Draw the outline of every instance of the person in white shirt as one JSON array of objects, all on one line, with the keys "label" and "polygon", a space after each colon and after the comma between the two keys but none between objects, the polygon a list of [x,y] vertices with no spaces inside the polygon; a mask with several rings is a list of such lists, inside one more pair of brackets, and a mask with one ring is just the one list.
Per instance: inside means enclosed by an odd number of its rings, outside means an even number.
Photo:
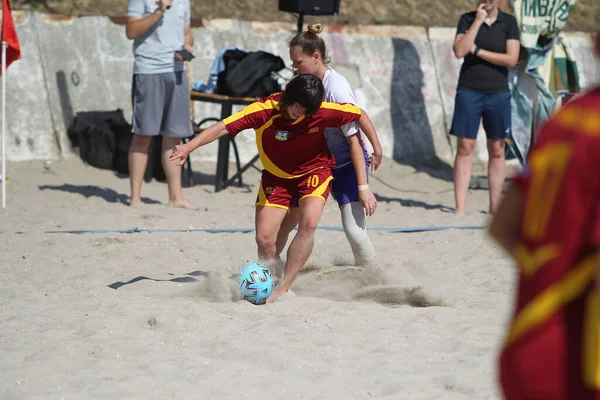
[{"label": "person in white shirt", "polygon": [[[366,136],[374,151],[370,157],[367,153],[362,133],[356,124],[352,123],[340,128],[328,128],[325,133],[328,147],[336,161],[331,194],[339,204],[343,228],[352,250],[356,265],[365,265],[375,257],[375,250],[367,233],[365,212],[359,199],[363,191],[371,190],[367,185],[358,185],[356,172],[353,165],[349,141],[359,141],[363,150],[361,157],[365,158],[367,170],[375,171],[382,162],[382,147],[376,134]],[[324,101],[356,104],[356,98],[347,80],[328,65],[326,46],[319,34],[322,30],[322,26],[318,24],[309,24],[307,30],[296,35],[289,42],[290,59],[293,63],[293,69],[296,74],[313,74],[322,79],[325,90]],[[299,211],[296,206],[288,215],[282,224],[277,239],[276,260],[280,260],[280,255],[286,245],[289,234],[298,223]]]}]

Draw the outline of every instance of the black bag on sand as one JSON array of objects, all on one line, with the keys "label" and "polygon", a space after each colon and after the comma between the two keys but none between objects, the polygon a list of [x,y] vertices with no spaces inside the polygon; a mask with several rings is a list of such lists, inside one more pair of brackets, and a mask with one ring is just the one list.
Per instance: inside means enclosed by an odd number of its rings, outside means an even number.
[{"label": "black bag on sand", "polygon": [[[128,175],[129,171],[128,164],[128,154],[133,136],[130,125],[124,117],[123,110],[118,109],[114,111],[90,111],[77,113],[67,132],[70,141],[73,148],[79,147],[79,154],[81,159],[90,165],[98,168],[112,170],[118,173]],[[161,161],[162,136],[157,136],[152,138],[148,151],[148,163],[143,180],[149,182],[154,178],[159,181],[166,181]]]},{"label": "black bag on sand", "polygon": [[224,53],[223,58],[225,65],[225,69],[219,75],[215,93],[238,97],[250,97],[259,98],[264,97],[282,90],[280,85],[272,74],[285,69],[285,64],[281,57],[263,51],[259,51],[247,53],[239,50],[229,50]]},{"label": "black bag on sand", "polygon": [[124,174],[128,174],[128,151],[132,140],[131,125],[125,120],[122,109],[112,111],[90,111],[77,113],[67,132],[68,137],[73,147],[79,147],[80,158],[85,162],[97,168],[113,170]]}]

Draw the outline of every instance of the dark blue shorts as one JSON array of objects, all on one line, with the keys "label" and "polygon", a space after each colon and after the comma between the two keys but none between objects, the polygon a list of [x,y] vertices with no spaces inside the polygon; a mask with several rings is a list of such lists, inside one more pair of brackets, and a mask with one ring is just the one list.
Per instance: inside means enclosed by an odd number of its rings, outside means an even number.
[{"label": "dark blue shorts", "polygon": [[[333,170],[333,176],[334,178],[332,186],[331,193],[334,198],[338,203],[339,206],[353,202],[359,202],[358,191],[358,185],[356,173],[354,169],[354,165],[351,163]],[[366,166],[368,178],[369,166],[368,163]]]},{"label": "dark blue shorts", "polygon": [[481,121],[488,139],[505,139],[510,136],[512,124],[511,119],[511,96],[510,92],[506,92],[491,94],[481,93],[460,89],[456,92],[454,114],[450,134],[460,137],[472,139],[476,139]]}]

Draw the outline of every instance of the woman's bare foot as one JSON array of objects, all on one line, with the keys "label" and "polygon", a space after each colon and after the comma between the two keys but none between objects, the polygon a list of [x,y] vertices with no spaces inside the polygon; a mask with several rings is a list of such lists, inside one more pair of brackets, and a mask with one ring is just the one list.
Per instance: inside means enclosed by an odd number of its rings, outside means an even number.
[{"label": "woman's bare foot", "polygon": [[198,207],[186,200],[182,199],[180,200],[170,200],[169,202],[169,206],[172,207],[189,209],[194,210],[199,210],[199,207]]},{"label": "woman's bare foot", "polygon": [[129,207],[135,209],[142,209],[143,204],[141,200],[130,200]]},{"label": "woman's bare foot", "polygon": [[287,293],[289,289],[284,288],[280,286],[277,286],[273,291],[271,295],[267,298],[266,303],[269,304],[273,303],[279,298],[283,296]]}]

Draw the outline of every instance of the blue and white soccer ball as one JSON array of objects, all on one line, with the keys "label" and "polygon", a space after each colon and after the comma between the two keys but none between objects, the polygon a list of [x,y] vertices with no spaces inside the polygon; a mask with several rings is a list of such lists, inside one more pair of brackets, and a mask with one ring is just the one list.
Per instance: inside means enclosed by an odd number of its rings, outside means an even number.
[{"label": "blue and white soccer ball", "polygon": [[265,266],[254,263],[248,263],[243,266],[240,276],[238,278],[238,282],[243,299],[249,302],[257,305],[264,304],[266,300],[272,293],[274,286],[274,279],[269,269]]}]

